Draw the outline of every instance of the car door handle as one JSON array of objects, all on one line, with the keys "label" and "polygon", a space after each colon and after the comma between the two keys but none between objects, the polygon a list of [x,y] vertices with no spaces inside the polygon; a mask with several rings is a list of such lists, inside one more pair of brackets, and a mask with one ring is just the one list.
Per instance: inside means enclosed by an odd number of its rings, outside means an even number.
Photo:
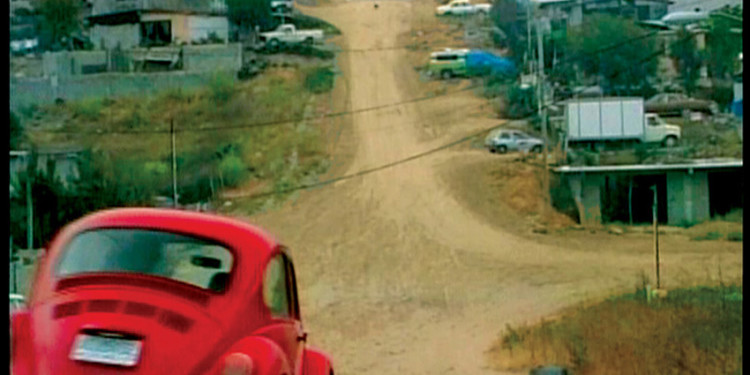
[{"label": "car door handle", "polygon": [[298,333],[297,340],[299,342],[306,342],[307,338],[307,332],[300,332],[302,333]]}]

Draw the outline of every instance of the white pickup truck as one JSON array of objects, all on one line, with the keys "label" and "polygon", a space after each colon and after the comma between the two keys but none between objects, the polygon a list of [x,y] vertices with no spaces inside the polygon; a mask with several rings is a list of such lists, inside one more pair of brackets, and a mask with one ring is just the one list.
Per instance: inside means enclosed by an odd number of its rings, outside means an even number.
[{"label": "white pickup truck", "polygon": [[322,42],[324,37],[324,32],[321,30],[297,30],[295,26],[291,24],[282,24],[273,31],[260,33],[259,40],[263,43],[272,48],[278,47],[281,44],[296,44],[303,43],[313,45],[311,44]]},{"label": "white pickup truck", "polygon": [[293,8],[293,4],[294,4],[293,0],[272,0],[270,3],[271,11],[274,13],[280,13],[282,14],[291,12]]},{"label": "white pickup truck", "polygon": [[440,6],[436,8],[436,13],[438,16],[447,15],[466,15],[481,14],[485,15],[490,13],[491,4],[472,4],[467,0],[453,0],[446,5]]}]

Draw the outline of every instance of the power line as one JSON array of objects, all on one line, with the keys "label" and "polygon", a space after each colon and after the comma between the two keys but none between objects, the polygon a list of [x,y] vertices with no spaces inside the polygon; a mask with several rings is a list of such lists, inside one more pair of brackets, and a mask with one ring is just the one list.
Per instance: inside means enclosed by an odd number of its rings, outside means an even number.
[{"label": "power line", "polygon": [[[497,125],[474,133],[438,147],[392,162],[384,164],[380,166],[362,170],[357,172],[318,182],[309,184],[304,184],[278,191],[253,194],[246,196],[239,196],[246,199],[260,198],[277,194],[288,193],[318,187],[345,180],[351,179],[394,167],[450,148],[462,143],[466,142],[497,127]],[[666,52],[666,48],[661,49],[639,60],[629,67],[628,70],[634,66],[643,64],[657,57]],[[609,76],[609,78],[614,78],[626,70],[620,70]],[[545,105],[545,107],[562,102],[566,100],[558,100]],[[534,115],[523,118],[530,119]],[[582,89],[575,94],[582,92]]]},{"label": "power line", "polygon": [[[481,86],[476,84],[461,89],[409,99],[404,101],[369,107],[348,111],[343,111],[326,114],[320,116],[304,117],[305,116],[288,119],[264,121],[255,123],[227,126],[218,126],[198,128],[189,128],[176,130],[177,133],[244,129],[248,128],[263,127],[275,125],[291,124],[302,121],[337,117],[374,111],[405,105],[451,95],[471,90]],[[118,134],[118,135],[129,134],[166,134],[170,132],[170,129],[145,130],[112,130],[106,131],[102,129],[98,129],[94,131],[75,131],[67,130],[63,131],[55,130],[30,130],[38,133],[55,134],[100,135],[104,136]]]},{"label": "power line", "polygon": [[[199,128],[192,128],[180,129],[179,132],[197,132],[240,129],[289,124],[319,118],[329,118],[378,110],[432,99],[474,89],[479,85],[471,85],[466,88],[440,94],[436,94],[412,99],[402,102],[388,104],[356,110],[333,113],[311,118],[299,117],[290,119],[265,121],[256,123],[228,126],[219,126]],[[39,133],[56,134],[115,135],[142,134],[164,134],[169,133],[169,129],[147,130],[108,130],[98,129],[93,131],[47,130],[32,130]],[[595,55],[618,48],[634,41],[643,39],[654,36],[658,32],[653,32],[636,37],[606,46],[600,49],[594,51],[578,54],[577,58],[587,55]],[[572,57],[560,62],[563,63],[573,59]]]},{"label": "power line", "polygon": [[[468,87],[458,90],[415,98],[400,102],[348,111],[337,112],[315,117],[301,117],[279,120],[272,120],[254,123],[229,126],[218,126],[199,128],[192,128],[180,129],[179,132],[198,132],[243,129],[279,125],[290,124],[302,121],[326,118],[331,118],[379,110],[432,99],[450,95],[470,90],[479,87],[479,85],[470,85]],[[99,129],[92,131],[50,130],[30,130],[38,133],[55,134],[98,135],[116,135],[165,134],[169,133],[169,129],[145,130],[108,130]],[[577,56],[588,55],[593,55],[612,50],[636,40],[647,38],[656,35],[657,32],[652,32],[607,46],[592,52],[580,54]],[[553,102],[544,106],[544,108],[557,103]]]},{"label": "power line", "polygon": [[424,157],[450,148],[470,140],[487,132],[497,127],[496,125],[473,133],[451,142],[435,148],[392,162],[368,169],[361,170],[357,172],[318,182],[309,184],[304,184],[278,191],[253,194],[246,196],[240,196],[240,198],[249,198],[247,199],[259,198],[272,195],[286,193],[323,186],[340,181],[352,179],[387,169],[419,159]]},{"label": "power line", "polygon": [[[367,136],[367,135],[390,130],[396,127],[400,127],[405,126],[402,124],[386,124],[386,125],[374,127],[368,126],[366,131],[361,129],[357,132],[361,136]],[[424,127],[430,125],[445,125],[456,121],[452,119],[448,119],[445,121],[440,121],[422,122],[413,126],[417,126]],[[487,106],[487,103],[480,103],[472,105],[461,107],[465,110],[472,110],[481,109]],[[116,152],[125,150],[129,150],[129,148],[123,148],[122,145],[112,145],[107,147],[106,152]],[[353,131],[352,127],[346,127],[348,128],[339,129],[339,132],[346,131]]]},{"label": "power line", "polygon": [[659,34],[659,31],[655,31],[648,33],[621,41],[591,52],[583,52],[565,59],[560,60],[559,64],[564,64],[576,59],[580,57],[581,58],[587,55],[591,55],[596,56],[602,53],[616,49],[633,42],[641,40],[650,38]]}]

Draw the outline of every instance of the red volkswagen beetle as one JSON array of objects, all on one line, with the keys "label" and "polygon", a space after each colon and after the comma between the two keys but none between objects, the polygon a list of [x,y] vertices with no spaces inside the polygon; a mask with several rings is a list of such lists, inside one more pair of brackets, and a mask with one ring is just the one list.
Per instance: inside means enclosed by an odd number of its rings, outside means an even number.
[{"label": "red volkswagen beetle", "polygon": [[219,216],[173,210],[130,208],[108,210],[90,215],[69,225],[57,235],[40,261],[26,309],[14,313],[12,320],[12,370],[14,375],[93,374],[162,374],[333,375],[330,357],[306,345],[306,335],[301,322],[293,265],[285,248],[261,230],[251,225]]}]

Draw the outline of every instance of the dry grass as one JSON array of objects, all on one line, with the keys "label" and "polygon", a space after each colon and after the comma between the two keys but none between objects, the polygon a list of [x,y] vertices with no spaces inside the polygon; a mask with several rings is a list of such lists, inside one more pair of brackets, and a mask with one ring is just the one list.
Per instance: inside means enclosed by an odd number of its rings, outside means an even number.
[{"label": "dry grass", "polygon": [[537,223],[553,229],[562,229],[576,224],[571,217],[557,211],[546,203],[543,191],[542,169],[535,165],[518,161],[505,163],[491,174],[499,187],[499,194],[506,205],[522,216],[530,217]]},{"label": "dry grass", "polygon": [[[315,110],[318,97],[306,91],[302,84],[304,75],[299,69],[268,69],[264,74],[250,81],[235,83],[228,77],[219,76],[203,89],[189,92],[170,90],[154,96],[118,98],[114,100],[96,99],[43,108],[42,115],[33,126],[44,129],[59,126],[75,135],[75,143],[84,147],[101,151],[110,159],[119,163],[168,163],[170,155],[170,138],[168,130],[173,119],[176,131],[176,143],[181,186],[208,184],[206,179],[211,178],[212,189],[226,187],[235,183],[224,184],[221,161],[229,157],[239,158],[230,169],[242,175],[238,183],[277,187],[279,183],[295,185],[300,178],[312,178],[327,169],[327,157],[318,128],[295,120],[303,117],[307,109]],[[32,141],[38,145],[56,145],[71,142],[71,136],[31,131]],[[114,131],[130,131],[141,132],[160,131],[163,133],[118,134]],[[190,131],[208,128],[215,130]]]},{"label": "dry grass", "polygon": [[729,213],[723,217],[717,217],[707,222],[701,223],[686,229],[686,233],[692,240],[719,240],[723,239],[742,242],[742,234],[743,230],[742,219],[742,208]]},{"label": "dry grass", "polygon": [[592,306],[582,307],[557,319],[528,327],[513,328],[509,326],[489,351],[489,360],[496,369],[520,369],[549,364],[558,364],[572,369],[579,374],[681,374],[685,373],[704,374],[741,374],[742,358],[742,286],[709,288],[703,287],[670,291],[665,298],[646,302],[644,289],[632,294],[616,297]]}]

